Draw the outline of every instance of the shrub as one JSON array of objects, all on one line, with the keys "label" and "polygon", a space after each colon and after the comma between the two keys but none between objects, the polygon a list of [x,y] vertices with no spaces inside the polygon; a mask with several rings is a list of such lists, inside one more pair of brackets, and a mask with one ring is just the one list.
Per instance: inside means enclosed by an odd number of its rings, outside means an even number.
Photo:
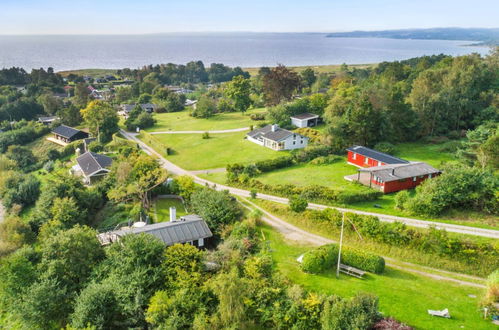
[{"label": "shrub", "polygon": [[402,210],[405,208],[405,204],[406,204],[410,197],[410,193],[406,190],[402,190],[395,195],[395,208]]},{"label": "shrub", "polygon": [[300,213],[306,210],[307,206],[308,206],[308,202],[304,199],[298,197],[294,197],[289,200],[289,205],[291,210],[295,212]]},{"label": "shrub", "polygon": [[210,137],[209,132],[204,132],[202,135],[202,139],[209,139]]},{"label": "shrub", "polygon": [[388,142],[381,142],[377,144],[376,144],[374,148],[376,150],[385,153],[389,154],[393,154],[395,151],[395,146],[392,144]]},{"label": "shrub", "polygon": [[254,121],[261,121],[265,120],[266,116],[266,113],[254,113],[250,115],[250,119]]},{"label": "shrub", "polygon": [[307,162],[320,156],[327,156],[333,153],[333,151],[330,147],[325,145],[320,145],[322,146],[309,146],[303,149],[301,149],[295,153],[295,160],[298,162]]},{"label": "shrub", "polygon": [[323,136],[318,130],[308,127],[302,127],[304,128],[299,128],[293,131],[309,138],[311,142],[319,142],[322,140]]},{"label": "shrub", "polygon": [[328,156],[320,156],[310,161],[310,164],[317,165],[322,165],[331,164],[339,161],[342,160],[342,157],[335,155],[330,155]]},{"label": "shrub", "polygon": [[[302,270],[309,273],[317,274],[333,268],[337,264],[339,248],[337,244],[328,244],[313,250],[311,250],[304,254],[301,266]],[[384,272],[385,262],[382,257],[363,251],[351,248],[343,247],[341,257],[341,263],[366,271],[378,274]]]},{"label": "shrub", "polygon": [[250,196],[253,200],[254,199],[257,197],[257,191],[254,189],[253,188],[250,192]]},{"label": "shrub", "polygon": [[489,275],[487,279],[487,287],[485,295],[482,300],[482,306],[489,308],[489,315],[497,315],[499,312],[499,308],[497,307],[499,303],[499,269]]}]

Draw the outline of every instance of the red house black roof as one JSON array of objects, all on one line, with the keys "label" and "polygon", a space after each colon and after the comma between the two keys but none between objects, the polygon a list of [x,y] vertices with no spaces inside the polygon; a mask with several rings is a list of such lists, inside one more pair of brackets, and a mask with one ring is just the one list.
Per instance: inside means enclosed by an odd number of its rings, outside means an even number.
[{"label": "red house black roof", "polygon": [[347,149],[345,150],[350,151],[375,160],[380,161],[386,164],[407,164],[410,162],[409,161],[398,158],[385,153],[374,150],[366,147],[360,146],[354,146]]}]

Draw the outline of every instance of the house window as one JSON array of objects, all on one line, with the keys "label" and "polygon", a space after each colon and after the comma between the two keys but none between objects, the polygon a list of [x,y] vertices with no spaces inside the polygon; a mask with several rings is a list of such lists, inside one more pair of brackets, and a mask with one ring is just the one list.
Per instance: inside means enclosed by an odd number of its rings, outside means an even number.
[{"label": "house window", "polygon": [[356,155],[358,154],[354,153],[353,152],[353,156],[352,159],[355,160],[356,160]]},{"label": "house window", "polygon": [[367,156],[365,159],[365,164],[368,164],[369,160],[369,159]]},{"label": "house window", "polygon": [[293,145],[297,144],[296,143],[296,141],[293,141]]},{"label": "house window", "polygon": [[417,181],[417,177],[413,177],[413,182],[416,182]]},{"label": "house window", "polygon": [[378,166],[381,166],[382,165],[381,161],[378,161]]},{"label": "house window", "polygon": [[303,144],[304,142],[302,139],[300,143]]},{"label": "house window", "polygon": [[428,178],[432,178],[432,174],[430,173],[428,177]]}]

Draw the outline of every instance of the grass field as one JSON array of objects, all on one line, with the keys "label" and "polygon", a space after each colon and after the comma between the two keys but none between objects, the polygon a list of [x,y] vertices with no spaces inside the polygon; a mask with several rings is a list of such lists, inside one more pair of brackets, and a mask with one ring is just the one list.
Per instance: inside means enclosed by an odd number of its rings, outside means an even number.
[{"label": "grass field", "polygon": [[259,108],[250,110],[243,114],[239,112],[225,113],[220,113],[208,118],[195,118],[189,115],[189,111],[185,110],[180,112],[155,114],[154,117],[157,121],[156,125],[145,130],[149,132],[160,131],[184,131],[197,130],[202,131],[219,130],[223,130],[247,127],[258,124],[258,122],[250,119],[250,114],[264,112],[266,108]]},{"label": "grass field", "polygon": [[64,77],[66,77],[70,74],[73,74],[83,76],[99,77],[107,75],[111,75],[116,74],[117,70],[113,69],[80,69],[82,70],[77,70],[59,71],[58,73]]},{"label": "grass field", "polygon": [[[238,132],[236,133],[210,134],[210,139],[203,139],[200,134],[173,134],[155,135],[155,138],[168,147],[173,149],[173,154],[166,156],[167,159],[187,170],[198,170],[205,169],[222,168],[231,163],[251,163],[255,161],[278,157],[287,154],[286,152],[278,152],[255,144],[244,139],[246,132]],[[156,150],[164,155],[165,150]]]},{"label": "grass field", "polygon": [[[288,68],[294,70],[292,71],[300,72],[306,69],[307,68],[311,68],[317,73],[335,73],[339,71],[341,67],[341,65],[321,65],[319,66],[298,66],[288,67]],[[348,65],[349,69],[356,68],[361,69],[375,66],[377,64],[354,64],[352,65]],[[247,71],[251,74],[249,75],[255,76],[257,75],[260,68],[244,68],[243,70]]]},{"label": "grass field", "polygon": [[188,214],[185,207],[181,200],[174,198],[158,198],[155,203],[156,217],[155,222],[162,222],[169,221],[170,214],[169,209],[171,207],[176,207],[176,212],[177,218]]},{"label": "grass field", "polygon": [[343,190],[358,191],[364,188],[357,184],[348,181],[344,179],[344,176],[354,174],[357,172],[357,167],[347,164],[345,160],[340,160],[334,163],[322,165],[300,164],[259,175],[256,179],[264,183],[272,185],[279,184],[292,184],[298,186],[318,185],[335,188]]},{"label": "grass field", "polygon": [[[287,278],[311,291],[328,294],[335,294],[345,297],[351,297],[360,292],[367,292],[378,295],[380,310],[384,315],[393,317],[419,329],[458,329],[462,327],[466,329],[493,329],[490,323],[482,319],[478,305],[483,290],[477,288],[457,285],[432,279],[387,267],[384,274],[380,275],[368,274],[365,279],[358,279],[341,274],[339,280],[335,277],[332,270],[328,274],[313,275],[302,272],[296,258],[311,248],[284,241],[281,235],[267,226],[261,226],[262,233],[267,241],[269,242],[276,268]],[[427,309],[443,309],[448,308],[452,317],[451,319],[434,318],[427,314]]]},{"label": "grass field", "polygon": [[422,161],[427,163],[433,166],[438,168],[444,163],[448,162],[457,161],[453,154],[445,150],[445,143],[439,144],[426,144],[419,142],[413,142],[411,143],[403,143],[396,145],[395,153],[394,154],[398,157],[412,161]]},{"label": "grass field", "polygon": [[64,147],[55,143],[46,140],[47,137],[52,137],[53,135],[54,134],[50,133],[33,141],[25,145],[27,147],[32,151],[34,155],[38,158],[44,157],[47,154],[48,150],[55,149],[60,151],[65,148]]}]

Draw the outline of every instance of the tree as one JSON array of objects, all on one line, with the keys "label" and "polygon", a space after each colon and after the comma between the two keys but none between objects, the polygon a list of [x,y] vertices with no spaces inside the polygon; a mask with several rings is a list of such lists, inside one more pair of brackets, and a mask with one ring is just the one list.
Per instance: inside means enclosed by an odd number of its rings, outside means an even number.
[{"label": "tree", "polygon": [[113,163],[110,179],[112,183],[112,186],[108,193],[109,198],[116,201],[121,202],[133,201],[140,202],[142,207],[146,209],[150,208],[149,192],[156,187],[165,182],[168,173],[161,167],[157,161],[148,155],[133,153],[123,157]]},{"label": "tree", "polygon": [[208,118],[212,116],[214,114],[216,110],[216,106],[215,102],[211,97],[205,96],[201,96],[191,114],[193,117],[204,118]]},{"label": "tree", "polygon": [[81,110],[82,116],[88,126],[90,130],[93,135],[97,136],[98,140],[102,142],[106,142],[111,140],[111,135],[119,130],[118,123],[119,119],[116,112],[113,107],[106,103],[102,101],[91,101],[86,108]]},{"label": "tree", "polygon": [[227,85],[225,91],[227,97],[231,99],[234,103],[234,108],[239,111],[243,113],[246,111],[251,104],[251,100],[250,96],[251,88],[250,80],[245,78],[241,76],[235,76]]},{"label": "tree", "polygon": [[52,279],[57,282],[57,286],[61,288],[67,288],[69,294],[75,295],[84,287],[94,269],[104,257],[104,252],[102,247],[96,236],[96,231],[88,227],[83,227],[77,226],[71,229],[63,231],[59,231],[56,235],[49,237],[41,242],[41,260],[39,266],[42,278]]},{"label": "tree", "polygon": [[90,96],[90,92],[85,83],[77,83],[75,86],[74,93],[74,97],[73,101],[75,106],[80,109],[87,107],[88,102],[93,98]]},{"label": "tree", "polygon": [[77,224],[83,224],[83,220],[87,218],[86,210],[80,210],[76,202],[73,197],[55,198],[53,204],[51,211],[53,216],[53,220],[62,224],[64,228],[68,229],[72,227]]},{"label": "tree", "polygon": [[63,106],[63,105],[62,101],[58,98],[49,93],[45,93],[38,97],[38,101],[43,107],[46,114],[52,115],[57,113]]},{"label": "tree", "polygon": [[277,105],[282,101],[291,99],[294,91],[300,87],[300,76],[295,72],[290,70],[283,65],[279,65],[263,76],[263,89],[267,105]]},{"label": "tree", "polygon": [[4,179],[3,186],[0,190],[0,193],[2,197],[2,202],[8,209],[15,205],[28,206],[33,204],[37,200],[40,193],[40,182],[34,175],[28,174],[23,174],[16,172],[11,172],[9,176]]},{"label": "tree", "polygon": [[123,323],[123,317],[116,293],[115,285],[109,281],[101,283],[91,283],[83,290],[74,303],[74,311],[71,316],[71,325],[76,328],[83,329],[90,324],[97,329],[126,329]]},{"label": "tree", "polygon": [[30,227],[25,223],[17,216],[7,216],[4,221],[0,223],[0,257],[11,253],[20,248],[25,244],[32,243],[35,237],[34,233],[32,232]]},{"label": "tree", "polygon": [[61,109],[57,112],[57,114],[60,118],[61,122],[62,123],[69,126],[75,126],[79,125],[82,121],[82,117],[79,108],[78,108],[74,105],[70,104],[70,105]]},{"label": "tree", "polygon": [[55,278],[45,278],[32,284],[23,296],[20,306],[17,308],[22,320],[28,325],[33,328],[40,328],[44,329],[55,328],[60,328],[63,324],[70,311],[71,303],[68,299],[68,291],[65,287],[60,285]]},{"label": "tree", "polygon": [[220,234],[224,226],[228,225],[239,219],[242,214],[240,207],[236,200],[232,197],[231,197],[227,191],[217,191],[206,188],[203,188],[193,193],[191,197],[191,205],[194,212],[199,215],[205,220],[212,231],[216,234]]},{"label": "tree", "polygon": [[313,69],[309,67],[307,67],[307,68],[300,72],[301,80],[303,83],[304,87],[310,88],[314,83],[316,80],[316,78],[315,73]]},{"label": "tree", "polygon": [[13,146],[9,146],[6,155],[9,159],[14,160],[16,168],[21,170],[27,172],[31,171],[36,164],[37,161],[31,149],[27,147],[15,145],[11,145]]}]

